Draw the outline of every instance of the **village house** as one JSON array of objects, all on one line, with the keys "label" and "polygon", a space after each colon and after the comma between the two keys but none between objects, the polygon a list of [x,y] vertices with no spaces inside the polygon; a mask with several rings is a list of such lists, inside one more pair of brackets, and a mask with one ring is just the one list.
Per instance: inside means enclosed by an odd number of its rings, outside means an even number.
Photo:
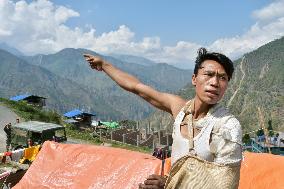
[{"label": "village house", "polygon": [[46,106],[46,98],[44,97],[33,95],[26,94],[24,95],[20,95],[11,97],[10,100],[15,101],[24,101],[31,105],[42,108],[44,106]]},{"label": "village house", "polygon": [[96,115],[92,113],[90,113],[84,112],[78,109],[74,109],[70,111],[65,113],[64,116],[68,118],[65,122],[68,123],[72,124],[78,127],[90,127],[92,123],[92,117]]}]

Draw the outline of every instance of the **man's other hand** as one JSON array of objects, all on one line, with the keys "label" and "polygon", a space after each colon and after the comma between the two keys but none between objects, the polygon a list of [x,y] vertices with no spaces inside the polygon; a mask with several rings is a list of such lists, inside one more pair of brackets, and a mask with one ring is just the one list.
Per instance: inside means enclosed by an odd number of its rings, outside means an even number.
[{"label": "man's other hand", "polygon": [[163,177],[159,175],[150,175],[144,182],[144,183],[139,184],[139,189],[163,189],[165,185],[166,179]]}]

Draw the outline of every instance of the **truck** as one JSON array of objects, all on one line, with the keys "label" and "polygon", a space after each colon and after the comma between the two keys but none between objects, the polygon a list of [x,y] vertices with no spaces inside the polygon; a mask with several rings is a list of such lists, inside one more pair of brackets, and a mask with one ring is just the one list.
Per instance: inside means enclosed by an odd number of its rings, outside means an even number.
[{"label": "truck", "polygon": [[11,130],[11,146],[13,150],[15,150],[28,147],[31,143],[34,145],[42,144],[46,141],[51,140],[49,141],[62,142],[66,142],[67,140],[65,128],[64,126],[58,124],[50,123],[35,121],[26,121],[28,122],[23,122],[12,125]]}]

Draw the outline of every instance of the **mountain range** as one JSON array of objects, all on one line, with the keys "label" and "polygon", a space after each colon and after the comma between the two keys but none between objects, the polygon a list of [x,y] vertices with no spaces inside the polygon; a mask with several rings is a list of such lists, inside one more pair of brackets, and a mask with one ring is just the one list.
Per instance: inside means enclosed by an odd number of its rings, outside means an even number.
[{"label": "mountain range", "polygon": [[[155,127],[161,127],[166,128],[170,133],[173,120],[167,113],[157,111],[153,113],[154,109],[145,102],[137,97],[122,90],[111,80],[103,73],[94,71],[89,68],[82,56],[83,52],[97,55],[97,53],[84,49],[65,49],[54,54],[47,55],[25,56],[17,56],[0,49],[0,97],[7,97],[26,92],[47,97],[48,107],[61,112],[80,107],[90,112],[95,112],[99,118],[106,119],[143,119],[140,123],[146,125],[150,122]],[[260,117],[258,109],[262,110],[264,122],[266,127],[270,123],[275,131],[284,131],[284,36],[263,46],[250,53],[245,54],[240,58],[234,61],[235,71],[232,79],[229,83],[228,89],[223,99],[220,103],[229,108],[232,113],[238,118],[244,130],[244,133],[254,131],[260,128]],[[162,63],[158,64],[150,60],[139,57],[124,55],[102,56],[117,67],[136,76],[143,82],[159,90],[172,93],[176,93],[187,99],[191,99],[194,95],[194,88],[191,84],[191,70],[184,70]]]},{"label": "mountain range", "polygon": [[[95,113],[99,119],[141,119],[146,117],[155,110],[145,102],[134,95],[126,92],[121,89],[110,79],[104,73],[93,71],[88,65],[81,54],[88,53],[95,55],[99,54],[85,49],[76,49],[68,48],[60,51],[54,54],[30,56],[14,55],[4,50],[0,50],[0,96],[7,98],[20,94],[27,93],[42,96],[47,98],[47,107],[63,113],[74,108],[78,108],[88,112]],[[159,64],[143,58],[139,57],[123,55],[120,59],[110,56],[102,56],[107,60],[117,67],[137,77],[143,82],[150,85],[159,90],[167,92],[173,92],[177,91],[185,85],[191,78],[191,70],[184,70],[165,64]]]}]

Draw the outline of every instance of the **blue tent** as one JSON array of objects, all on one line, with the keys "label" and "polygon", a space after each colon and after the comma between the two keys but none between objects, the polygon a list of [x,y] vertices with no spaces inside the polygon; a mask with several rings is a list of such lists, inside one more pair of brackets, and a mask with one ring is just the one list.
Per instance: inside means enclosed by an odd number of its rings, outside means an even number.
[{"label": "blue tent", "polygon": [[77,109],[75,109],[73,110],[68,112],[64,114],[64,116],[69,118],[77,116],[82,114],[83,112]]},{"label": "blue tent", "polygon": [[73,110],[68,112],[64,114],[64,116],[70,118],[78,116],[87,115],[91,116],[95,116],[95,114],[93,114],[80,111],[82,110],[75,109]]},{"label": "blue tent", "polygon": [[28,97],[33,96],[31,95],[25,94],[27,95],[21,95],[15,96],[10,98],[10,100],[17,101],[23,100],[27,98]]}]

